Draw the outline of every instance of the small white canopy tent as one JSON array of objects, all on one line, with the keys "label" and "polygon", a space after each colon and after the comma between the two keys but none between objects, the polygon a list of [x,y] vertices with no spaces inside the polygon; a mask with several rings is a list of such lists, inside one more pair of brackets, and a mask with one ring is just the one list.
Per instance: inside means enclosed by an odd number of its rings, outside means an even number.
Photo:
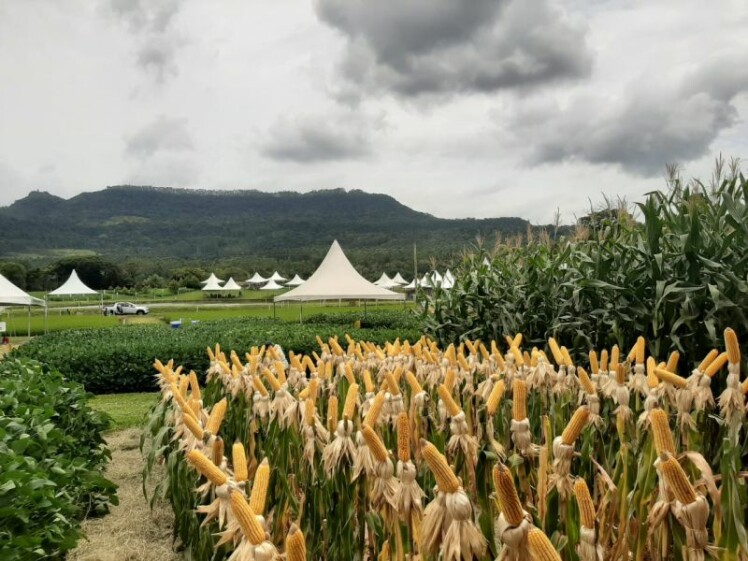
[{"label": "small white canopy tent", "polygon": [[206,285],[212,285],[222,283],[225,281],[221,279],[219,279],[212,271],[211,274],[206,280],[202,281],[201,280],[201,284]]},{"label": "small white canopy tent", "polygon": [[291,280],[286,283],[287,286],[296,287],[296,286],[300,286],[306,282],[305,280],[301,278],[297,273]]},{"label": "small white canopy tent", "polygon": [[260,286],[260,290],[279,290],[285,288],[285,287],[277,283],[271,278],[266,284],[261,287]]},{"label": "small white canopy tent", "polygon": [[14,284],[0,273],[0,306],[26,306],[28,309],[28,316],[27,325],[28,335],[30,338],[30,306],[46,306],[45,301],[28,294]]},{"label": "small white canopy tent", "polygon": [[443,278],[441,274],[437,271],[433,271],[431,275],[431,279],[433,286],[439,286],[442,284]]},{"label": "small white canopy tent", "polygon": [[245,281],[245,284],[262,284],[266,283],[269,279],[262,276],[258,273],[256,272],[254,275]]},{"label": "small white canopy tent", "polygon": [[348,299],[363,300],[404,300],[404,295],[377,286],[363,277],[353,266],[345,255],[338,242],[334,241],[325,257],[320,265],[304,284],[284,294],[275,297],[275,302],[290,301],[310,301]]},{"label": "small white canopy tent", "polygon": [[399,285],[406,285],[409,283],[401,276],[402,275],[398,272],[392,279],[393,282]]},{"label": "small white canopy tent", "polygon": [[219,287],[224,291],[241,291],[242,287],[234,281],[233,277],[230,277],[223,287]]},{"label": "small white canopy tent", "polygon": [[374,281],[374,284],[381,287],[383,286],[386,287],[390,286],[392,284],[392,280],[384,271],[377,281]]},{"label": "small white canopy tent", "polygon": [[278,272],[279,271],[275,271],[268,280],[272,280],[276,282],[283,282],[287,280],[287,279],[281,276]]},{"label": "small white canopy tent", "polygon": [[49,296],[61,296],[84,295],[100,294],[97,291],[90,288],[81,281],[75,269],[73,269],[67,281],[62,285],[56,289],[48,293]]},{"label": "small white canopy tent", "polygon": [[[210,278],[205,285],[201,290],[207,292],[213,292],[222,290],[221,282],[224,282],[216,278]],[[214,277],[214,275],[211,276]]]},{"label": "small white canopy tent", "polygon": [[416,289],[416,279],[414,279],[414,280],[404,286],[400,287],[404,290],[408,291],[412,291]]},{"label": "small white canopy tent", "polygon": [[430,277],[428,273],[425,273],[418,283],[419,286],[423,288],[432,288],[432,285]]}]

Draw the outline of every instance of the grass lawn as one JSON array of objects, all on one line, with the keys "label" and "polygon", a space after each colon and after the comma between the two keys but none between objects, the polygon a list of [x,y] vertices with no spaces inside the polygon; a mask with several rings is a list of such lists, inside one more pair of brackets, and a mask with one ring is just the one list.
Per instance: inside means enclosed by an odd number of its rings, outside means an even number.
[{"label": "grass lawn", "polygon": [[113,421],[111,429],[116,430],[142,426],[144,422],[146,414],[155,403],[159,396],[156,392],[138,393],[110,394],[93,396],[89,401],[89,405],[94,409],[108,413],[112,417]]}]

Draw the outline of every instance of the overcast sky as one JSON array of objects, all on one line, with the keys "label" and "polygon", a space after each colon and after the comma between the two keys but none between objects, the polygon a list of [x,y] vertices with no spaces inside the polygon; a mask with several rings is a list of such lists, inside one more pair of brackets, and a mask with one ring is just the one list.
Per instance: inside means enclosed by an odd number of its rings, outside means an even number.
[{"label": "overcast sky", "polygon": [[43,0],[0,0],[0,205],[6,205],[35,188],[65,197],[122,183],[223,189],[306,190],[341,187],[389,194],[413,208],[443,217],[523,216],[537,223],[550,222],[557,207],[568,220],[605,194],[636,200],[645,192],[663,186],[664,164],[679,161],[688,176],[707,176],[716,153],[748,158],[748,2],[744,0],[562,0]]}]

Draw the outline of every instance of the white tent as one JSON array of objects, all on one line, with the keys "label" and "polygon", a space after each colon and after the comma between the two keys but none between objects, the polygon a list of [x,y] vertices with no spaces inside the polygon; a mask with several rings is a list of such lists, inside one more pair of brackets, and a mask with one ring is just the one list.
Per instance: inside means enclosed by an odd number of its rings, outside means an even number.
[{"label": "white tent", "polygon": [[216,284],[225,282],[221,279],[220,279],[212,272],[208,279],[201,281],[201,284],[214,286]]},{"label": "white tent", "polygon": [[218,291],[223,290],[219,282],[224,282],[218,279],[213,275],[210,276],[214,278],[209,278],[208,281],[202,289],[202,291],[210,292],[214,291]]},{"label": "white tent", "polygon": [[437,271],[433,271],[431,275],[431,277],[432,285],[436,287],[436,286],[440,286],[442,284],[443,278],[441,274]]},{"label": "white tent", "polygon": [[287,286],[300,286],[306,282],[305,280],[301,278],[297,273],[291,280],[286,283]]},{"label": "white tent", "polygon": [[454,283],[455,279],[455,278],[451,270],[447,269],[447,270],[444,275],[444,279],[447,280],[447,279]]},{"label": "white tent", "polygon": [[399,271],[392,279],[393,282],[399,285],[406,285],[409,283],[400,275]]},{"label": "white tent", "polygon": [[388,287],[392,285],[392,280],[387,274],[383,272],[379,279],[376,281],[374,281],[374,284],[381,287]]},{"label": "white tent", "polygon": [[430,277],[428,273],[425,273],[418,283],[419,286],[423,288],[432,288],[432,285]]},{"label": "white tent", "polygon": [[489,257],[484,257],[483,261],[482,262],[483,265],[489,268],[491,267],[491,263],[488,258]]},{"label": "white tent", "polygon": [[311,277],[302,285],[282,295],[275,297],[274,301],[306,301],[348,299],[375,300],[404,300],[404,295],[377,286],[366,279],[355,269],[345,255],[338,242],[334,241],[323,261]]},{"label": "white tent", "polygon": [[287,279],[283,277],[276,271],[275,271],[268,280],[272,280],[276,282],[282,282],[287,280]]},{"label": "white tent", "polygon": [[30,338],[31,333],[30,326],[30,306],[46,306],[45,301],[34,297],[28,294],[14,284],[0,273],[0,306],[28,306],[27,334]]},{"label": "white tent", "polygon": [[260,290],[279,290],[285,288],[284,286],[278,284],[271,278],[267,283],[261,287],[260,286]]},{"label": "white tent", "polygon": [[415,279],[406,285],[401,287],[404,290],[408,291],[412,291],[416,289],[416,279]]},{"label": "white tent", "polygon": [[230,277],[223,287],[220,287],[221,290],[226,291],[241,291],[242,287],[235,282],[233,278],[234,277]]},{"label": "white tent", "polygon": [[270,279],[262,277],[259,273],[256,272],[253,276],[245,281],[245,284],[263,284],[265,283]]},{"label": "white tent", "polygon": [[89,287],[82,282],[74,269],[73,269],[67,281],[62,285],[48,294],[50,296],[61,296],[84,295],[91,295],[99,293]]}]

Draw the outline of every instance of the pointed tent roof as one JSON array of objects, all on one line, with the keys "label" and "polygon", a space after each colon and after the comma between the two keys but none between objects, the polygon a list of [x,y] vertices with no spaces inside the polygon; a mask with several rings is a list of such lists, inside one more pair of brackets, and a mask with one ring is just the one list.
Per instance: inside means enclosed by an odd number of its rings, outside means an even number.
[{"label": "pointed tent roof", "polygon": [[214,278],[209,278],[205,286],[201,289],[204,291],[218,291],[222,290],[220,283],[219,279],[218,279],[213,275],[210,276]]},{"label": "pointed tent roof", "polygon": [[423,288],[432,288],[432,285],[429,273],[425,273],[418,283],[419,286]]},{"label": "pointed tent roof", "polygon": [[444,275],[444,279],[446,280],[448,279],[453,282],[454,282],[455,278],[453,274],[450,269],[447,269]]},{"label": "pointed tent roof", "polygon": [[1,274],[0,275],[0,305],[45,306],[45,302],[28,294],[14,284]]},{"label": "pointed tent roof", "polygon": [[399,272],[392,278],[392,281],[400,285],[404,285],[408,284],[408,281],[407,281],[401,276]]},{"label": "pointed tent roof", "polygon": [[339,299],[347,298],[352,299],[403,300],[405,296],[377,286],[366,279],[356,270],[347,258],[337,241],[334,241],[322,262],[315,272],[303,285],[275,298],[274,301],[283,301],[290,300],[301,301]]},{"label": "pointed tent roof", "polygon": [[299,286],[305,283],[306,281],[297,274],[293,277],[293,279],[287,282],[286,285],[289,286]]},{"label": "pointed tent roof", "polygon": [[83,295],[98,294],[98,292],[85,285],[80,279],[75,269],[73,269],[67,281],[58,288],[48,293],[50,296]]},{"label": "pointed tent roof", "polygon": [[201,281],[201,284],[206,285],[214,283],[220,283],[224,282],[223,280],[218,278],[212,271],[211,274],[207,280]]},{"label": "pointed tent roof", "polygon": [[443,278],[443,277],[439,272],[435,270],[431,275],[431,279],[434,286],[438,286],[442,284]]},{"label": "pointed tent roof", "polygon": [[376,281],[374,281],[374,284],[378,286],[382,286],[391,285],[392,281],[389,276],[385,273],[383,272],[379,279]]},{"label": "pointed tent roof", "polygon": [[279,290],[285,288],[284,286],[278,284],[271,278],[266,284],[261,287],[260,286],[260,290]]},{"label": "pointed tent roof", "polygon": [[242,287],[235,282],[232,276],[229,279],[221,289],[225,291],[241,291]]},{"label": "pointed tent roof", "polygon": [[278,282],[286,281],[287,279],[281,276],[278,272],[279,271],[275,271],[271,276],[269,279]]},{"label": "pointed tent roof", "polygon": [[265,283],[270,279],[262,277],[257,271],[252,277],[248,279],[245,283],[250,284],[261,284]]}]

